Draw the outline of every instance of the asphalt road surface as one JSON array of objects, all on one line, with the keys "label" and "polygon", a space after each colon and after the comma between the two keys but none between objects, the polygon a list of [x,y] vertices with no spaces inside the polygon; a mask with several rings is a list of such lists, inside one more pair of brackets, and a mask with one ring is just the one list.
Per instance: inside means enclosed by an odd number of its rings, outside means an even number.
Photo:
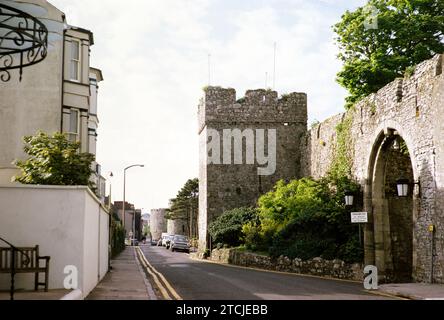
[{"label": "asphalt road surface", "polygon": [[174,253],[162,247],[141,246],[142,251],[151,265],[164,276],[179,295],[185,300],[378,300],[395,299],[388,297],[369,293],[364,290],[363,284],[353,282],[333,280],[295,275],[254,270],[240,267],[234,267],[193,260],[185,253]]}]

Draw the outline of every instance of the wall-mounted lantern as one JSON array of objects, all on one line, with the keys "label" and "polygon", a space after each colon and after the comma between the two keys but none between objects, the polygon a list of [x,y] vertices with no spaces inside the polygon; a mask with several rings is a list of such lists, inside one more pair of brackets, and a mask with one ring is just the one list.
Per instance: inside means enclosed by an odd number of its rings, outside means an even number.
[{"label": "wall-mounted lantern", "polygon": [[409,193],[409,184],[410,184],[409,180],[405,179],[401,179],[397,181],[397,192],[399,197],[407,197]]},{"label": "wall-mounted lantern", "polygon": [[353,206],[354,204],[354,193],[353,193],[349,191],[348,191],[346,192],[345,193],[345,202],[346,206]]}]

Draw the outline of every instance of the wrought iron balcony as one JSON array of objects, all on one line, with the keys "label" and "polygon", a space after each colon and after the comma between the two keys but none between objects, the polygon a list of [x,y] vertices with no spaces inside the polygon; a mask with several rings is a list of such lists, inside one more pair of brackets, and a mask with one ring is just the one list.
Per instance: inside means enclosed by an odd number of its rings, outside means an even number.
[{"label": "wrought iron balcony", "polygon": [[47,56],[48,42],[48,31],[46,27],[41,21],[27,13],[4,4],[0,4],[0,81],[7,82],[11,80],[11,70],[18,70],[21,82],[24,68],[38,63],[44,60]]}]

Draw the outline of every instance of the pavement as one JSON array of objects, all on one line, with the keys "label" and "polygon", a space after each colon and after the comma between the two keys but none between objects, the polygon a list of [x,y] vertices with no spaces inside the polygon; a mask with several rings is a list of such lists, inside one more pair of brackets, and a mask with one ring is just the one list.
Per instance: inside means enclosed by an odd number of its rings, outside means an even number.
[{"label": "pavement", "polygon": [[398,300],[399,298],[388,294],[366,291],[362,283],[329,279],[285,273],[273,272],[234,266],[223,265],[190,259],[189,255],[185,253],[172,252],[161,247],[142,246],[141,249],[152,270],[163,276],[181,299],[188,300],[305,300]]},{"label": "pavement", "polygon": [[393,295],[399,297],[401,297],[413,300],[444,300],[444,285],[436,284],[412,283],[408,283],[406,284],[388,284],[380,285],[378,292],[385,294]]},{"label": "pavement", "polygon": [[[56,300],[60,300],[71,291],[69,290],[65,290],[49,290],[48,292],[40,291],[37,292],[33,291],[17,291],[14,295],[14,299],[18,301],[35,301]],[[8,292],[0,291],[0,301],[10,300],[10,293]]]},{"label": "pavement", "polygon": [[111,265],[112,269],[91,293],[86,300],[158,300],[149,281],[146,276],[142,266],[136,256],[136,249],[133,247],[127,247],[120,255],[111,261]]}]

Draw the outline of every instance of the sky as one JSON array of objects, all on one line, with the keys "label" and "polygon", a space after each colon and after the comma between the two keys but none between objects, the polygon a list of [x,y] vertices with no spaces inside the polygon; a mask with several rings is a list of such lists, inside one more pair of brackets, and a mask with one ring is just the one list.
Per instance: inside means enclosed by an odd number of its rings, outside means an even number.
[{"label": "sky", "polygon": [[99,116],[100,122],[97,157],[102,166],[102,173],[107,179],[111,171],[114,177],[108,180],[111,186],[113,200],[123,200],[123,168],[133,164],[144,164],[146,168],[133,168],[127,172],[126,199],[147,212],[154,208],[164,208],[188,179],[198,177],[198,141],[197,106],[203,94],[202,89],[209,84],[237,89],[238,99],[248,90],[273,86],[274,46],[276,42],[276,90],[281,94],[293,92],[306,92],[308,96],[309,122],[321,121],[342,111],[347,92],[335,82],[335,77],[341,66],[332,28],[344,12],[365,4],[365,0],[134,0],[118,1],[114,0],[48,0],[65,13],[69,24],[94,31],[95,42],[91,54],[92,66],[102,69],[105,80],[99,86]]}]

